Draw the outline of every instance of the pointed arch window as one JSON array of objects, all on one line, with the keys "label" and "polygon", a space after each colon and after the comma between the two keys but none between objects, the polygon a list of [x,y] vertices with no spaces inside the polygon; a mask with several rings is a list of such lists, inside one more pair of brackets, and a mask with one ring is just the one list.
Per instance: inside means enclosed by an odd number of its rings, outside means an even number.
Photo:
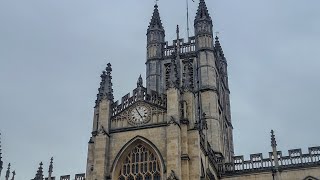
[{"label": "pointed arch window", "polygon": [[120,173],[118,179],[121,180],[160,180],[161,178],[161,173],[159,163],[159,159],[147,148],[141,144],[138,144],[127,154],[121,166]]},{"label": "pointed arch window", "polygon": [[311,176],[306,177],[304,180],[319,180]]}]

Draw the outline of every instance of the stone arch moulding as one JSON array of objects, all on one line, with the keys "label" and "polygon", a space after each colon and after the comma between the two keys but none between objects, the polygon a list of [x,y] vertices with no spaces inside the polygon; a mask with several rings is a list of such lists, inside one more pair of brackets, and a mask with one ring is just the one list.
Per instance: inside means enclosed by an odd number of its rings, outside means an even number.
[{"label": "stone arch moulding", "polygon": [[160,163],[160,168],[163,174],[167,173],[166,172],[166,168],[165,165],[164,160],[158,148],[149,140],[148,139],[141,136],[136,136],[126,143],[120,150],[114,160],[111,167],[110,172],[112,179],[115,178],[116,174],[115,174],[117,169],[117,165],[123,161],[123,159],[122,159],[126,154],[130,152],[130,150],[140,143],[143,145],[147,146],[159,159]]},{"label": "stone arch moulding", "polygon": [[318,179],[311,176],[307,176],[307,177],[302,180],[318,180]]}]

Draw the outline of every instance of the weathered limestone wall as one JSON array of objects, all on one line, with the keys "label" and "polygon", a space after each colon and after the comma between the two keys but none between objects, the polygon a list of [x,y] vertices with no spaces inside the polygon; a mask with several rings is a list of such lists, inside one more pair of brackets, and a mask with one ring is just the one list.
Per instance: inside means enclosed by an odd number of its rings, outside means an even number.
[{"label": "weathered limestone wall", "polygon": [[155,91],[160,92],[160,73],[162,68],[160,63],[159,60],[149,60],[146,64],[146,81],[147,89]]},{"label": "weathered limestone wall", "polygon": [[106,158],[109,147],[108,145],[109,143],[107,135],[99,134],[95,139],[94,159],[93,180],[94,179],[104,179],[104,178],[106,174],[107,160]]}]

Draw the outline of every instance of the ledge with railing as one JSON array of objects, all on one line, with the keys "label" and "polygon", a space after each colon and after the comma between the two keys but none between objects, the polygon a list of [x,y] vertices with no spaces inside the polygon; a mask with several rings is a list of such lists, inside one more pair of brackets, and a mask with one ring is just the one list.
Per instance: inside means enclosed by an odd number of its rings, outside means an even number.
[{"label": "ledge with railing", "polygon": [[116,116],[117,115],[131,105],[138,101],[144,101],[163,108],[166,108],[167,104],[167,98],[165,94],[159,94],[159,93],[155,91],[151,91],[148,95],[147,90],[145,87],[139,87],[135,89],[134,89],[131,97],[130,94],[130,93],[122,97],[121,104],[119,104],[119,101],[116,101],[112,106],[112,116]]},{"label": "ledge with railing", "polygon": [[85,180],[85,174],[83,173],[81,174],[76,174],[74,177],[74,179],[71,179],[71,176],[69,175],[60,176],[60,178],[58,179],[55,178],[57,177],[46,177],[45,180],[80,180]]},{"label": "ledge with railing", "polygon": [[[184,42],[184,39],[179,39],[180,52],[179,50],[179,52],[181,55],[186,54],[194,53],[196,49],[195,44],[195,37],[189,37],[188,42]],[[169,45],[167,41],[164,45],[164,57],[168,57],[172,56],[172,54],[176,52],[176,48],[178,44],[177,43],[178,41],[174,39],[172,45]]]},{"label": "ledge with railing", "polygon": [[[263,171],[267,171],[275,169],[275,162],[274,157],[272,152],[269,152],[269,157],[264,159],[262,153],[254,154],[250,154],[250,160],[244,160],[244,156],[236,156],[233,158],[233,162],[229,163],[219,164],[219,170],[221,174],[230,175],[242,173],[254,172]],[[289,150],[287,156],[283,156],[281,151],[277,151],[277,153],[279,164],[279,169],[298,168],[317,166],[320,166],[320,146],[316,147],[312,147],[308,148],[309,153],[303,154],[301,149],[293,149]]]}]

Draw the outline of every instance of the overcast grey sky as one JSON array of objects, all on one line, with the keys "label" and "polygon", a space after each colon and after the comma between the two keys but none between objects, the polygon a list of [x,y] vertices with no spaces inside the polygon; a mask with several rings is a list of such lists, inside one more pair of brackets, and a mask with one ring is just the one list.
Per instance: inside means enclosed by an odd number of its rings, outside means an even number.
[{"label": "overcast grey sky", "polygon": [[[94,103],[100,79],[100,74],[108,62],[112,62],[115,97],[119,99],[134,88],[139,74],[145,75],[146,31],[153,10],[154,0],[90,1],[86,0],[0,0],[0,130],[2,134],[3,155],[5,164],[12,162],[12,168],[17,170],[17,180],[34,178],[39,161],[44,161],[46,173],[50,157],[55,156],[54,172],[55,176],[85,172],[87,147],[91,129]],[[269,131],[273,128],[276,132],[279,149],[286,151],[290,148],[302,148],[306,152],[308,146],[320,145],[319,137],[320,67],[320,20],[320,0],[240,0],[207,0],[207,4],[214,23],[215,31],[219,31],[222,45],[229,64],[229,74],[231,93],[232,118],[234,127],[235,154],[244,154],[247,159],[250,153],[271,152]],[[186,35],[185,0],[160,0],[159,5],[160,13],[166,32],[166,40],[171,41],[175,36],[176,23],[181,26],[182,36]],[[190,22],[192,26],[197,4],[190,1]]]}]

